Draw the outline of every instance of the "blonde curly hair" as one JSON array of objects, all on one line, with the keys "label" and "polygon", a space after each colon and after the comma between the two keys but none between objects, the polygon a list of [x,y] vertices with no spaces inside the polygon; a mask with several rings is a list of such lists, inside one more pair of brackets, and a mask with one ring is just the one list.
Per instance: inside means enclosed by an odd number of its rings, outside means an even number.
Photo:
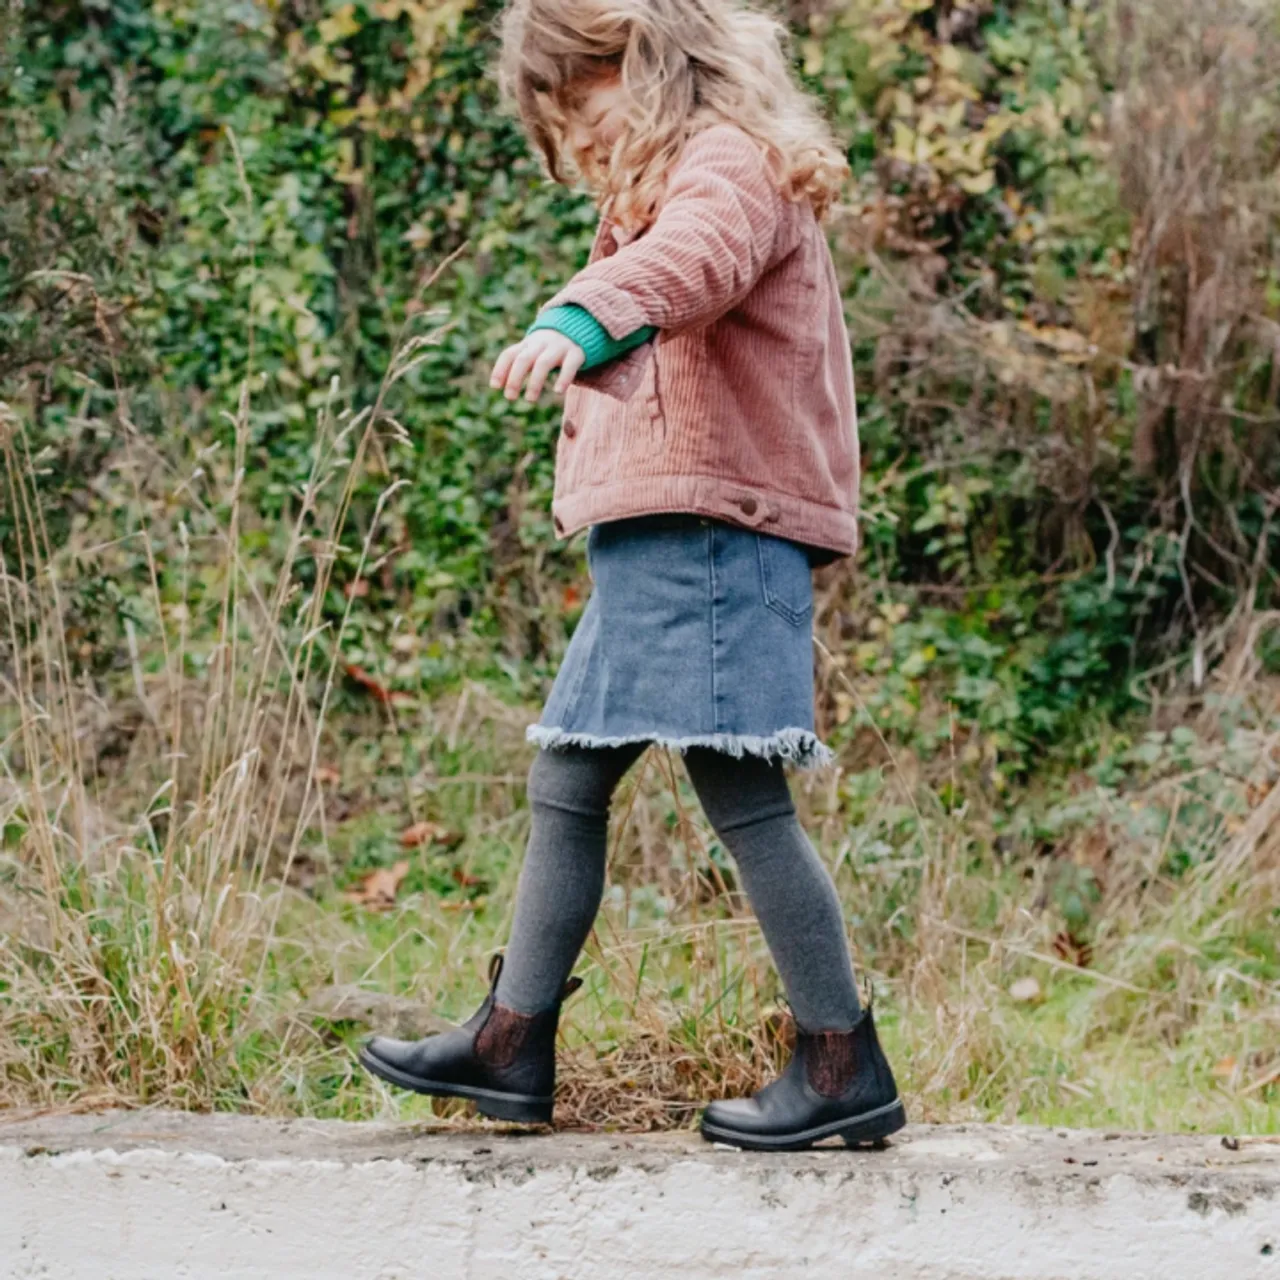
[{"label": "blonde curly hair", "polygon": [[[564,182],[572,169],[588,182],[606,215],[628,228],[644,227],[655,217],[669,173],[691,135],[712,124],[731,122],[759,142],[779,189],[792,200],[808,200],[821,217],[836,199],[849,170],[846,159],[812,100],[792,81],[787,54],[787,31],[781,22],[736,0],[512,0],[501,21],[500,80],[553,179]],[[627,100],[624,129],[605,166],[573,150],[566,126],[584,89],[619,76]]]}]

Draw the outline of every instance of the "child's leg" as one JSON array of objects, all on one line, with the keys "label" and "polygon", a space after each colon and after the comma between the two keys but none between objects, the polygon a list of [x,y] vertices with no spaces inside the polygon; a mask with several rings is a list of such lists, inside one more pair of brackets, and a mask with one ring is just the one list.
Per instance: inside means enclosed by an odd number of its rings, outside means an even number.
[{"label": "child's leg", "polygon": [[618,783],[645,748],[643,743],[614,748],[560,748],[540,751],[531,769],[528,786],[532,825],[518,887],[513,925],[495,997],[501,1005],[521,1013],[538,1014],[556,1004],[598,912],[603,892],[607,853],[607,831],[610,800]]},{"label": "child's leg", "polygon": [[859,1003],[840,905],[831,877],[799,824],[781,763],[752,757],[736,758],[713,750],[689,750],[685,761],[698,797],[719,838],[733,857],[778,969],[798,1024],[807,1031],[849,1031],[858,1017]]}]

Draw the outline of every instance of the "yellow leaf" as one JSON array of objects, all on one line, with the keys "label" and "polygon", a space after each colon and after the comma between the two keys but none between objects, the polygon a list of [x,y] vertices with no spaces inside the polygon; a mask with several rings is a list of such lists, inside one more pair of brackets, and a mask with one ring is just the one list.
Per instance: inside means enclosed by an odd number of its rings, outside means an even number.
[{"label": "yellow leaf", "polygon": [[1085,336],[1074,330],[1050,326],[1039,327],[1030,322],[1019,323],[1020,330],[1041,344],[1047,346],[1064,355],[1086,355],[1089,351],[1089,342]]},{"label": "yellow leaf", "polygon": [[414,223],[402,237],[403,242],[408,243],[415,251],[423,251],[431,242],[432,237],[430,231],[420,223]]},{"label": "yellow leaf", "polygon": [[937,52],[936,59],[938,66],[949,73],[956,74],[960,72],[963,66],[963,61],[960,51],[952,44],[942,44]]},{"label": "yellow leaf", "polygon": [[917,136],[914,130],[900,120],[895,120],[893,127],[893,139],[890,152],[896,157],[908,163],[915,163]]},{"label": "yellow leaf", "polygon": [[359,184],[363,179],[360,171],[356,166],[355,143],[349,136],[338,140],[336,149],[339,163],[337,173],[334,175],[337,181],[348,184]]},{"label": "yellow leaf", "polygon": [[987,116],[982,125],[979,135],[984,141],[984,145],[989,145],[1000,140],[1018,124],[1018,117],[1009,111],[999,111]]},{"label": "yellow leaf", "polygon": [[360,23],[354,18],[354,4],[346,4],[329,17],[324,19],[317,24],[317,31],[322,41],[329,46],[348,38],[360,31]]},{"label": "yellow leaf", "polygon": [[440,844],[448,848],[452,848],[461,843],[463,838],[462,834],[451,830],[435,822],[425,820],[411,825],[401,832],[400,841],[403,848],[413,848],[426,844]]},{"label": "yellow leaf", "polygon": [[446,216],[450,226],[456,227],[462,224],[469,215],[471,203],[470,193],[464,189],[459,189],[454,195],[446,210]]},{"label": "yellow leaf", "polygon": [[989,192],[995,187],[995,173],[991,170],[987,170],[975,176],[965,175],[959,176],[956,180],[959,186],[970,195],[981,195]]},{"label": "yellow leaf", "polygon": [[1080,85],[1070,80],[1065,80],[1058,86],[1058,97],[1059,107],[1062,113],[1067,116],[1074,116],[1083,112],[1085,105],[1085,97],[1084,92]]}]

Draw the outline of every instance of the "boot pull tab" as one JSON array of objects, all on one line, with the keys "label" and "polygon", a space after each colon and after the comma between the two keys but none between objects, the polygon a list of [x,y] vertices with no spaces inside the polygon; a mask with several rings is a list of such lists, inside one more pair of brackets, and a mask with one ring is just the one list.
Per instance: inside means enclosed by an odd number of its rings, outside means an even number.
[{"label": "boot pull tab", "polygon": [[499,977],[502,971],[504,962],[504,953],[498,952],[491,957],[489,964],[489,985],[491,990],[495,988]]},{"label": "boot pull tab", "polygon": [[572,976],[566,982],[562,990],[561,997],[562,1003],[578,991],[584,985],[582,977]]}]

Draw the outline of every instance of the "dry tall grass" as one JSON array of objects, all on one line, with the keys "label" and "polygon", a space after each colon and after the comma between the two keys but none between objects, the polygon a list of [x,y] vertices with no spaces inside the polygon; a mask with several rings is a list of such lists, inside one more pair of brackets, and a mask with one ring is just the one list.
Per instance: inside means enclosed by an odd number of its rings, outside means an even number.
[{"label": "dry tall grass", "polygon": [[[99,542],[102,524],[91,524],[60,546],[51,545],[37,459],[19,414],[0,403],[4,497],[15,517],[14,564],[0,559],[0,982],[0,1096],[30,1104],[164,1101],[189,1108],[248,1102],[272,1094],[271,1072],[246,1072],[244,1061],[273,1023],[262,994],[290,875],[305,833],[325,821],[315,768],[350,612],[335,621],[325,613],[331,575],[339,557],[351,498],[372,442],[399,430],[384,410],[385,394],[438,335],[408,337],[392,361],[376,403],[355,414],[336,408],[337,382],[317,420],[311,465],[286,525],[267,533],[242,503],[251,409],[247,381],[231,426],[231,457],[214,444],[177,467],[133,428],[122,393],[111,428],[121,443],[101,481],[108,528],[128,525],[118,536]],[[134,697],[104,706],[74,646],[71,599],[88,584],[115,576],[139,594],[123,627]],[[368,541],[354,554],[357,575],[369,559]],[[246,552],[250,532],[266,550]]]}]

